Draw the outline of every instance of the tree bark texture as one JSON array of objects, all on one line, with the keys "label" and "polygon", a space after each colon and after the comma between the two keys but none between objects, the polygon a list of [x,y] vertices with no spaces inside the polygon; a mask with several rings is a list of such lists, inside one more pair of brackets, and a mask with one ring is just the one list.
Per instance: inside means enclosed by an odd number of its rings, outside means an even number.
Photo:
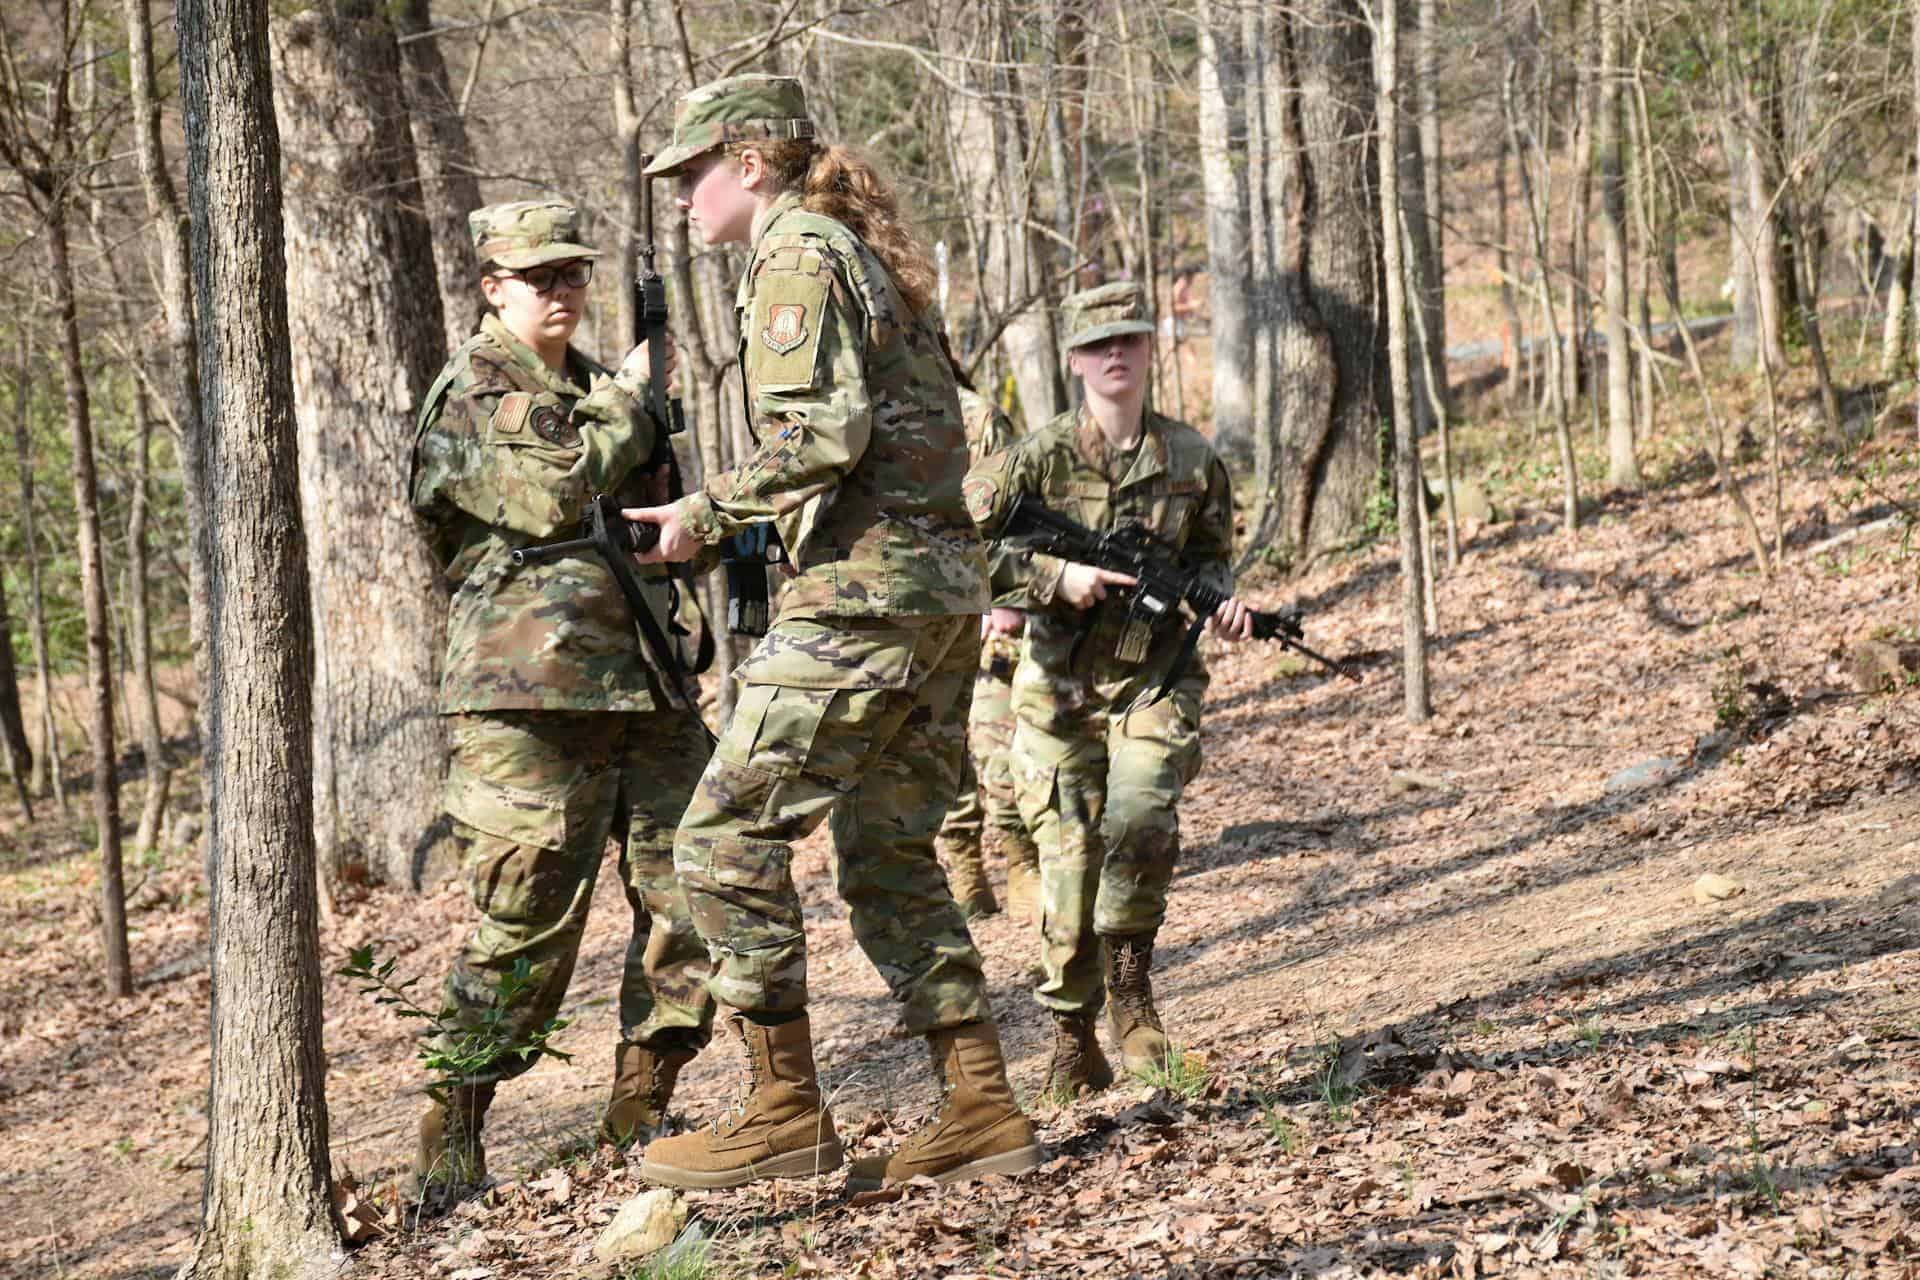
[{"label": "tree bark texture", "polygon": [[1418,0],[1419,33],[1416,60],[1419,148],[1422,160],[1425,218],[1432,273],[1423,281],[1421,300],[1423,330],[1422,348],[1427,354],[1429,377],[1441,390],[1442,398],[1450,396],[1446,312],[1444,140],[1439,96],[1441,41],[1437,0]]},{"label": "tree bark texture", "polygon": [[391,10],[399,33],[410,38],[400,43],[411,132],[419,170],[421,199],[432,230],[433,256],[442,304],[445,349],[453,350],[472,333],[480,305],[477,281],[479,270],[466,215],[482,203],[465,117],[453,90],[439,40],[433,37],[429,0],[402,0]]},{"label": "tree bark texture", "polygon": [[1247,92],[1250,205],[1253,209],[1250,287],[1254,324],[1256,508],[1251,524],[1250,550],[1279,540],[1300,564],[1313,552],[1348,542],[1363,529],[1382,478],[1381,395],[1386,363],[1378,300],[1380,239],[1376,188],[1372,74],[1367,16],[1355,0],[1314,0],[1286,9],[1251,6],[1245,11],[1244,47],[1268,51],[1250,62]]},{"label": "tree bark texture", "polygon": [[94,818],[101,873],[101,924],[107,989],[116,996],[133,994],[127,939],[113,701],[113,664],[89,393],[83,364],[68,237],[66,196],[59,195],[46,212],[46,244],[60,340],[67,422],[70,434],[82,588],[86,620],[89,702],[91,723]]},{"label": "tree bark texture", "polygon": [[[1584,382],[1591,312],[1589,278],[1590,204],[1593,140],[1591,103],[1594,95],[1592,41],[1581,39],[1581,0],[1571,0],[1576,53],[1574,94],[1566,135],[1569,160],[1568,235],[1568,286],[1566,296],[1566,346],[1561,368],[1563,401],[1570,407],[1578,403]],[[1600,0],[1586,0],[1589,29],[1598,31],[1591,21],[1592,9]]]},{"label": "tree bark texture", "polygon": [[446,740],[437,711],[446,604],[424,544],[399,493],[407,475],[418,407],[445,356],[442,310],[400,81],[400,59],[393,29],[375,0],[330,0],[275,24],[276,102],[286,141],[286,228],[290,327],[315,628],[314,781],[316,834],[323,870],[330,880],[362,871],[397,884],[411,881],[419,843],[440,812]]},{"label": "tree bark texture", "polygon": [[38,795],[54,794],[63,817],[70,812],[65,790],[58,728],[53,713],[49,646],[39,557],[35,509],[35,485],[29,434],[31,330],[23,325],[19,337],[19,354],[16,369],[14,424],[17,470],[19,479],[21,535],[28,576],[28,626],[34,656],[36,688],[39,705],[40,748],[33,758],[32,789]]},{"label": "tree bark texture", "polygon": [[209,683],[206,662],[206,584],[201,525],[198,436],[201,408],[189,257],[189,223],[177,196],[161,142],[159,101],[155,88],[152,28],[148,0],[125,0],[129,45],[129,76],[135,147],[147,206],[157,228],[161,252],[161,280],[169,369],[170,417],[176,433],[175,452],[183,471],[189,547],[189,621],[196,690],[204,691]]},{"label": "tree bark texture", "polygon": [[266,6],[246,0],[181,0],[179,15],[188,138],[192,240],[205,404],[201,473],[206,495],[212,685],[206,695],[212,1000],[209,1130],[200,1233],[182,1276],[197,1280],[319,1276],[337,1272],[338,1231],[330,1201],[311,773],[312,624],[308,604],[281,229],[280,157],[269,70]]},{"label": "tree bark texture", "polygon": [[1396,502],[1402,585],[1404,714],[1410,723],[1425,723],[1431,714],[1426,651],[1424,533],[1425,494],[1421,476],[1409,361],[1407,266],[1402,251],[1401,145],[1403,140],[1398,113],[1399,0],[1379,0],[1378,46],[1374,54],[1380,145],[1378,153],[1379,193],[1382,226],[1392,229],[1381,241],[1390,366],[1390,391],[1395,449]]},{"label": "tree bark texture", "polygon": [[1641,480],[1635,446],[1631,351],[1628,334],[1628,259],[1620,84],[1620,65],[1626,0],[1600,0],[1601,64],[1600,68],[1598,140],[1604,243],[1604,313],[1607,360],[1609,483],[1617,487],[1639,487]]},{"label": "tree bark texture", "polygon": [[1198,25],[1199,57],[1197,72],[1200,157],[1206,211],[1214,447],[1237,461],[1251,457],[1250,425],[1253,414],[1252,348],[1247,289],[1249,223],[1247,181],[1242,160],[1246,144],[1244,108],[1245,57],[1238,24],[1227,19],[1230,8],[1221,0],[1200,0]]}]

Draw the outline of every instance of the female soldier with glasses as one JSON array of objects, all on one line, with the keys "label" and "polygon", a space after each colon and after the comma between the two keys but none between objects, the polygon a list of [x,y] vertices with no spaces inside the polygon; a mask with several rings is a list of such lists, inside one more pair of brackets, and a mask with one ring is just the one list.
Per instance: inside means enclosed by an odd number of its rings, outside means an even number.
[{"label": "female soldier with glasses", "polygon": [[[581,318],[597,251],[578,242],[575,209],[554,200],[488,206],[469,215],[487,308],[478,332],[453,354],[422,408],[409,495],[451,592],[441,712],[449,717],[452,754],[445,798],[480,918],[446,985],[443,1007],[450,1051],[463,1030],[482,1026],[519,961],[527,961],[530,980],[506,1010],[501,1037],[523,1047],[555,1016],[570,980],[598,868],[617,811],[631,810],[620,872],[635,921],[620,991],[621,1038],[602,1137],[621,1145],[650,1138],[662,1121],[678,1071],[710,1038],[706,951],[689,918],[672,870],[672,836],[711,751],[696,712],[651,666],[627,604],[604,564],[585,556],[514,567],[510,555],[520,546],[572,535],[595,494],[659,501],[665,484],[641,471],[660,428],[647,412],[648,351],[642,343],[611,376],[568,344]],[[477,1183],[486,1175],[479,1131],[497,1082],[523,1072],[536,1058],[508,1053],[440,1092],[422,1120],[414,1165],[415,1191]],[[670,596],[663,575],[642,575],[642,590],[663,626]]]}]

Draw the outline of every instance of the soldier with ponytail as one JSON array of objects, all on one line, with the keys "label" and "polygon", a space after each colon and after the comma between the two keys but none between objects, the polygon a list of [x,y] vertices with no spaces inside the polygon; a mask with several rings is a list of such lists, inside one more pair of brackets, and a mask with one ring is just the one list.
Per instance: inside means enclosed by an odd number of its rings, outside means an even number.
[{"label": "soldier with ponytail", "polygon": [[938,1115],[894,1154],[856,1161],[847,1185],[855,1192],[926,1175],[942,1182],[1036,1168],[1043,1154],[1008,1085],[979,956],[934,853],[934,838],[959,783],[988,586],[986,554],[961,497],[969,456],[955,378],[929,305],[935,274],[884,179],[846,149],[817,141],[798,80],[742,75],[700,87],[679,100],[673,143],[647,172],[678,177],[678,202],[707,244],[746,242],[752,253],[736,297],[746,406],[757,450],[677,503],[625,512],[661,530],[654,559],[685,560],[752,524],[775,524],[792,570],[770,632],[736,672],[740,696],[675,839],[675,869],[715,965],[709,986],[751,1061],[751,1090],[740,1108],[706,1130],[657,1140],[646,1148],[641,1177],[679,1187],[727,1187],[760,1178],[825,1173],[844,1160],[812,1061],[801,904],[790,873],[791,844],[828,819],[853,932],[900,1004],[908,1032],[928,1036],[944,1091]]}]

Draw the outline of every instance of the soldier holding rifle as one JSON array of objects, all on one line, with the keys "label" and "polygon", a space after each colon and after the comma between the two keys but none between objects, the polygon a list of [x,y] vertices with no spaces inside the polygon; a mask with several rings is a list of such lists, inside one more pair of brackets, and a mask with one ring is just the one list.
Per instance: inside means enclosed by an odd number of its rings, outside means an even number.
[{"label": "soldier holding rifle", "polygon": [[[1014,764],[1020,807],[1040,849],[1043,980],[1035,995],[1055,1018],[1046,1089],[1063,1100],[1113,1083],[1093,1025],[1104,1003],[1125,1069],[1138,1073],[1163,1062],[1170,1051],[1150,985],[1154,946],[1179,848],[1177,800],[1200,766],[1199,717],[1208,677],[1203,661],[1185,654],[1178,612],[1156,617],[1128,606],[1129,575],[1052,556],[1000,550],[995,583],[1012,582],[994,604],[1027,611],[1027,641],[1013,682]],[[1252,633],[1252,614],[1231,592],[1232,506],[1228,473],[1204,436],[1145,407],[1153,328],[1141,286],[1123,281],[1080,292],[1063,303],[1069,367],[1084,380],[1085,405],[1056,418],[969,474],[968,507],[983,529],[998,530],[1015,500],[1025,495],[1097,532],[1137,523],[1228,596],[1206,622],[1218,635],[1242,640]]]},{"label": "soldier holding rifle", "polygon": [[[645,644],[631,602],[605,561],[589,556],[515,555],[572,535],[602,493],[640,503],[665,497],[664,468],[652,463],[668,425],[648,407],[668,352],[642,344],[611,374],[570,346],[599,252],[579,242],[576,212],[564,202],[541,200],[488,206],[469,215],[488,311],[475,335],[454,352],[422,407],[409,493],[451,593],[441,711],[449,717],[452,745],[446,804],[480,921],[446,982],[443,1018],[456,1030],[479,1026],[499,1002],[499,980],[527,960],[532,984],[506,1011],[500,1034],[519,1043],[556,1014],[571,977],[608,834],[622,841],[621,876],[634,919],[620,992],[621,1037],[601,1136],[620,1144],[649,1139],[661,1123],[679,1070],[710,1038],[708,959],[672,870],[672,836],[710,754],[710,737],[689,700],[675,657]],[[486,1069],[439,1092],[422,1120],[413,1168],[415,1192],[478,1182],[486,1175],[481,1129],[497,1083],[523,1072],[535,1059],[510,1053]],[[675,629],[673,585],[658,571],[633,586],[655,635]]]}]

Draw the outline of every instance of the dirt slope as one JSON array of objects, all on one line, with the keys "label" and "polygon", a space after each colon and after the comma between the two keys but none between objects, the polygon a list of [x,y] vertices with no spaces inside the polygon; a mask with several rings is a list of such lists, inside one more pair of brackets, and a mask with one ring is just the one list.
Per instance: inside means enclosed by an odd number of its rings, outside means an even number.
[{"label": "dirt slope", "polygon": [[[691,1197],[714,1275],[1283,1275],[1287,1274],[1920,1275],[1920,974],[1920,694],[1857,694],[1840,659],[1859,636],[1920,623],[1914,564],[1892,531],[1816,551],[1854,520],[1819,481],[1790,490],[1788,564],[1771,585],[1751,571],[1725,502],[1696,478],[1610,502],[1576,542],[1541,517],[1475,530],[1464,569],[1441,584],[1433,724],[1413,730],[1399,717],[1397,581],[1386,551],[1250,594],[1276,604],[1298,591],[1315,645],[1364,662],[1363,687],[1300,674],[1265,646],[1215,653],[1204,771],[1182,813],[1187,851],[1162,939],[1159,989],[1169,1026],[1196,1056],[1190,1097],[1136,1085],[1039,1116],[1056,1158],[1027,1179],[848,1203],[836,1178]],[[1,842],[0,1274],[158,1278],[184,1258],[198,1206],[206,1060],[205,897],[183,851],[146,883],[135,918],[140,994],[117,1004],[97,995],[91,869],[77,832],[21,831],[12,817]],[[595,1232],[640,1185],[618,1157],[588,1144],[610,1058],[625,908],[606,874],[561,1042],[573,1054],[504,1089],[488,1132],[499,1187],[445,1219],[402,1230],[355,1253],[351,1274],[531,1277],[588,1274]],[[808,902],[817,1035],[842,1132],[871,1147],[916,1124],[934,1102],[922,1045],[897,1038],[883,986],[852,945],[816,840],[797,864]],[[401,1025],[333,978],[327,992],[333,1155],[378,1197],[406,1156],[419,1081]],[[452,884],[423,900],[383,892],[347,907],[322,941],[329,968],[362,943],[437,984],[467,919],[462,891]],[[979,926],[1020,1089],[1038,1088],[1046,1024],[1026,994],[1027,936],[997,917]],[[722,1111],[739,1074],[733,1050],[717,1045],[686,1073],[678,1101],[689,1124]],[[1741,885],[1737,896],[1700,902],[1690,889],[1707,872]]]}]

